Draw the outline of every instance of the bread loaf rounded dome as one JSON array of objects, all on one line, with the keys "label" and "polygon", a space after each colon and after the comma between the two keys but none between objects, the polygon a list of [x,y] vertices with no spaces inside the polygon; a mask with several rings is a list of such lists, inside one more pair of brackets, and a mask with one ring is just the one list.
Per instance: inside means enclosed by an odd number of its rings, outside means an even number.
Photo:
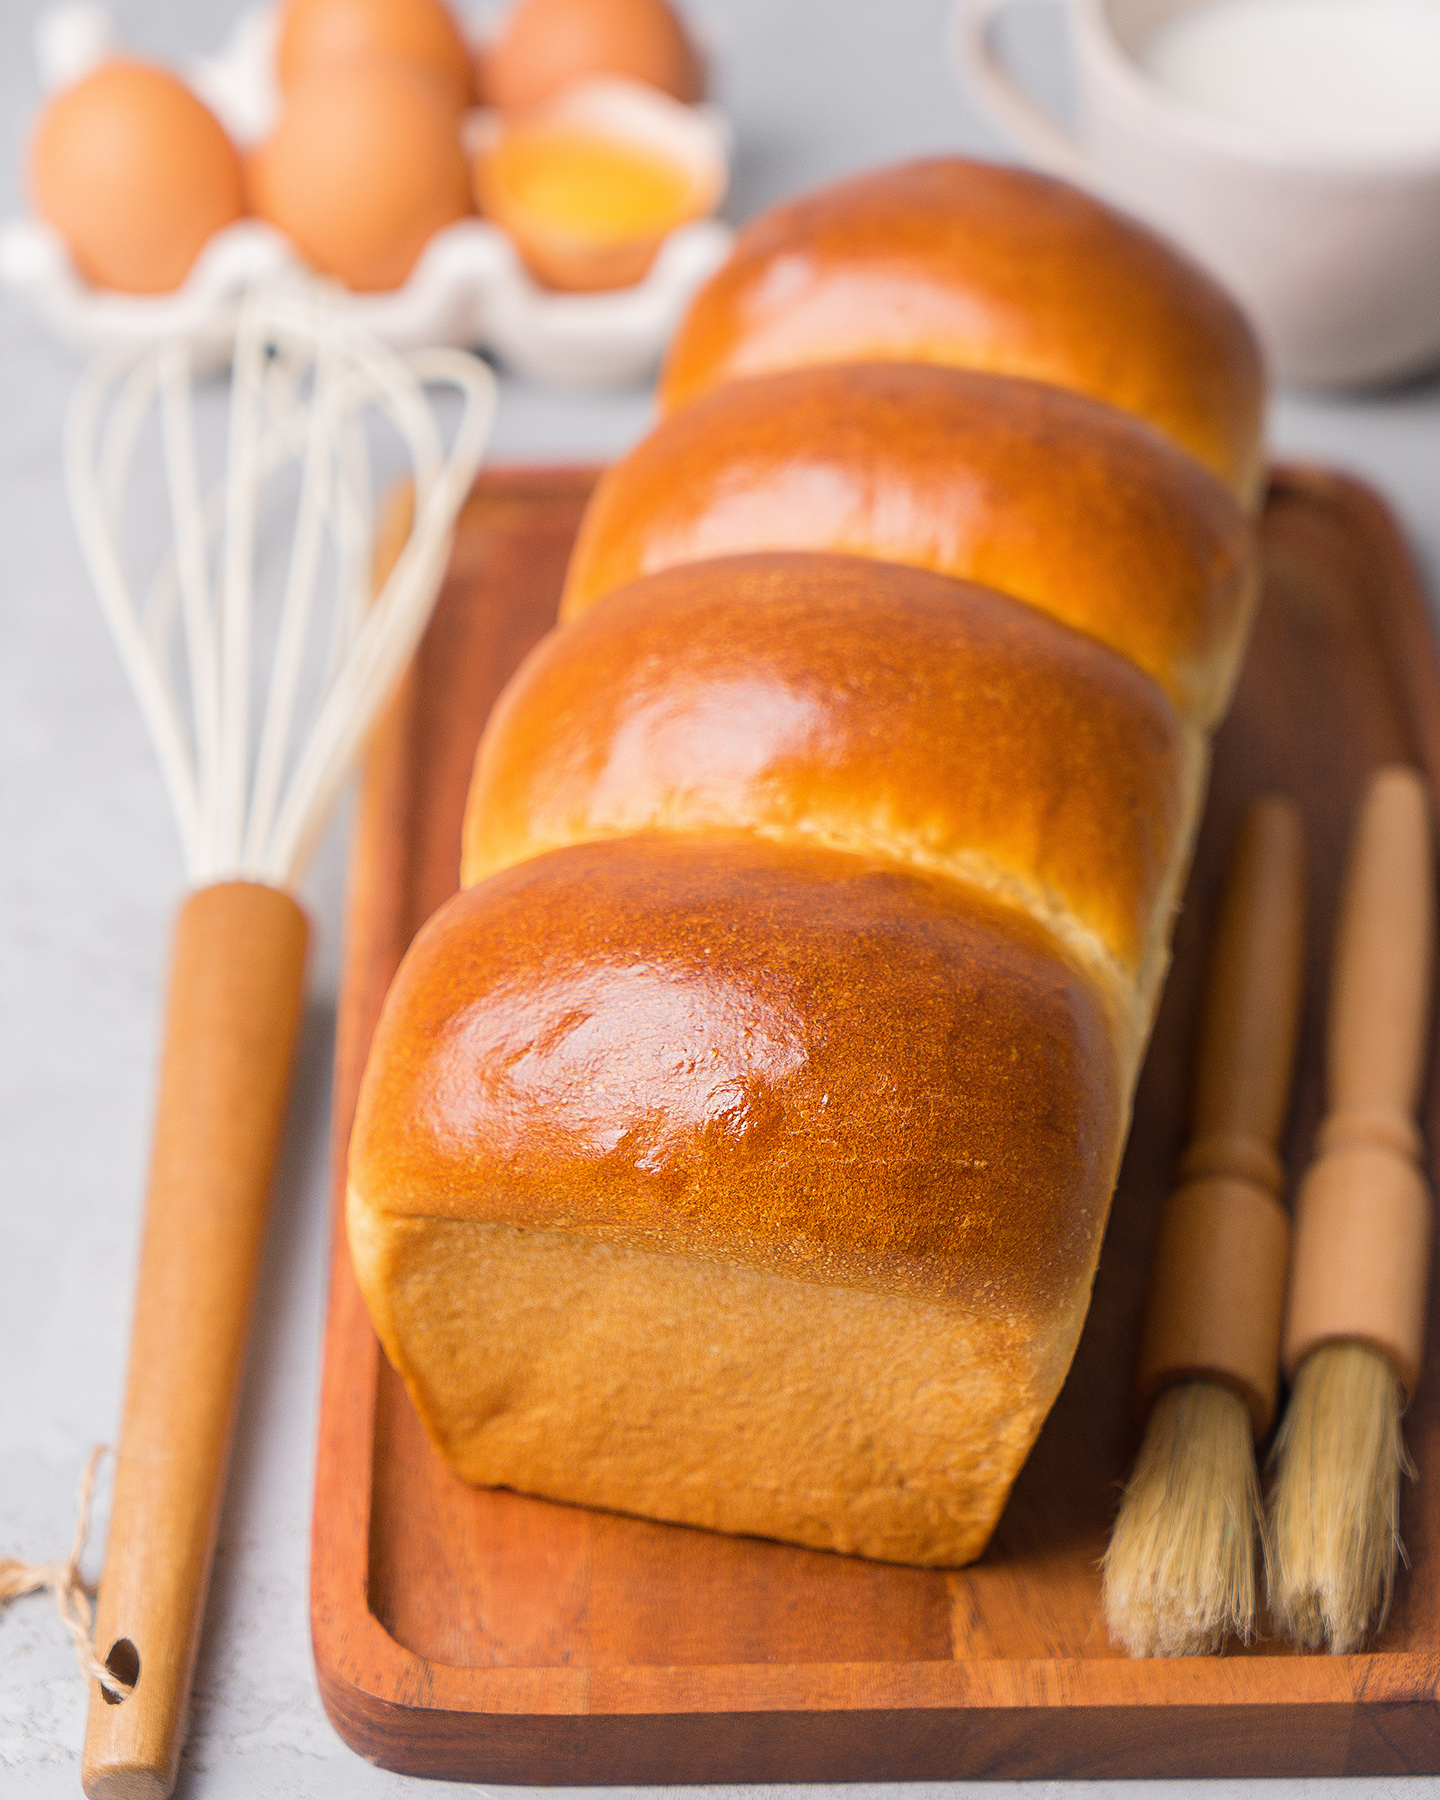
[{"label": "bread loaf rounded dome", "polygon": [[1026,380],[917,363],[819,365],[726,383],[681,408],[604,474],[587,509],[568,570],[560,617],[573,620],[606,591],[673,564],[756,551],[817,549],[874,557],[982,582],[1098,638],[1153,676],[1182,711],[1208,726],[1223,712],[1237,673],[1258,585],[1253,531],[1247,516],[1225,486],[1143,422],[1076,394]]},{"label": "bread loaf rounded dome", "polygon": [[[1024,914],[975,892],[957,907],[953,884],[842,853],[724,833],[641,836],[571,847],[529,860],[457,895],[428,922],[407,955],[377,1029],[351,1149],[351,1184],[396,1217],[466,1220],[540,1230],[561,1226],[610,1243],[655,1245],[814,1279],[943,1296],[1003,1317],[1072,1304],[1089,1282],[1112,1179],[1123,1077],[1105,997]],[[887,1152],[899,1131],[905,1154]]]},{"label": "bread loaf rounded dome", "polygon": [[933,362],[1024,376],[1081,392],[1139,416],[1177,441],[1250,503],[1262,481],[1263,371],[1256,339],[1238,308],[1209,276],[1150,230],[1064,183],[1027,171],[954,158],[909,162],[835,183],[768,211],[742,231],[731,256],[694,300],[672,344],[661,380],[661,408],[669,413],[724,380],[800,365],[882,359]]},{"label": "bread loaf rounded dome", "polygon": [[652,832],[751,831],[773,841],[826,846],[963,881],[1027,910],[1116,992],[1118,1014],[1133,1012],[1136,1038],[1165,954],[1168,889],[1203,781],[1203,752],[1156,685],[1125,659],[1092,640],[996,592],[902,565],[836,555],[776,553],[679,565],[621,588],[535,649],[500,700],[477,759],[461,842],[464,885],[566,844]]}]

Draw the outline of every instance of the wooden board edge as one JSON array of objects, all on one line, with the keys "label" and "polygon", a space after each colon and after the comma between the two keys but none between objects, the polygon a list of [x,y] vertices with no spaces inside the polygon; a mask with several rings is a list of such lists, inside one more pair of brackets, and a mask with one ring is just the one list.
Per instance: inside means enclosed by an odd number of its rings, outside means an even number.
[{"label": "wooden board edge", "polygon": [[1276,464],[1271,474],[1271,491],[1292,494],[1345,515],[1356,537],[1363,538],[1373,553],[1377,587],[1388,597],[1381,623],[1384,647],[1396,693],[1413,732],[1415,759],[1424,772],[1434,803],[1440,808],[1440,656],[1437,652],[1437,623],[1418,571],[1415,555],[1391,506],[1363,480],[1326,466],[1295,461]]},{"label": "wooden board edge", "polygon": [[946,1709],[906,1708],[836,1713],[792,1711],[560,1716],[424,1712],[321,1684],[327,1712],[343,1740],[368,1760],[398,1772],[430,1778],[550,1786],[997,1779],[1285,1778],[1349,1775],[1425,1775],[1440,1771],[1440,1713],[1430,1704],[1291,1706],[1278,1715],[1273,1708],[1244,1703],[1221,1715],[1213,1707],[1181,1705]]},{"label": "wooden board edge", "polygon": [[[405,947],[402,940],[407,898],[405,873],[381,852],[387,843],[408,841],[411,812],[415,686],[413,668],[405,673],[372,730],[362,758],[359,803],[348,869],[331,1112],[331,1259],[321,1371],[311,1541],[310,1604],[312,1649],[323,1692],[328,1672],[351,1660],[358,1640],[368,1643],[375,1676],[397,1693],[420,1662],[386,1635],[370,1611],[368,1592],[371,1471],[380,1350],[351,1263],[344,1226],[348,1140],[370,1038],[389,978]],[[377,590],[393,566],[410,532],[414,494],[407,484],[391,497],[378,534],[375,576]]]}]

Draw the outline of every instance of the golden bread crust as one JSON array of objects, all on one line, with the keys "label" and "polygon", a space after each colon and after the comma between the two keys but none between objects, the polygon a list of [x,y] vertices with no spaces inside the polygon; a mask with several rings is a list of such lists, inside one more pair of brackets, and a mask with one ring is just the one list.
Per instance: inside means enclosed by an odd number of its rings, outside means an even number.
[{"label": "golden bread crust", "polygon": [[1165,898],[1203,776],[1164,694],[1129,662],[1079,633],[989,590],[901,565],[821,554],[766,554],[683,564],[630,584],[542,642],[507,688],[481,744],[461,838],[463,884],[565,844],[651,831],[749,830],[780,842],[824,844],[967,880],[1017,901],[1128,995],[1163,960],[1169,921]]},{"label": "golden bread crust", "polygon": [[793,1279],[752,1268],[553,1232],[460,1220],[390,1216],[352,1186],[346,1211],[354,1266],[385,1348],[446,1459],[464,1479],[577,1503],[911,1564],[948,1566],[970,1561],[983,1549],[1036,1432],[1064,1377],[1084,1315],[1083,1295],[1065,1309],[998,1319],[941,1302]]},{"label": "golden bread crust", "polygon": [[724,384],[681,409],[603,476],[584,517],[567,576],[560,618],[575,619],[609,590],[675,564],[767,550],[836,551],[914,565],[997,588],[1101,640],[1153,676],[1183,713],[1211,726],[1228,704],[1259,586],[1254,532],[1248,516],[1222,484],[1142,422],[1074,393],[1014,378],[915,363],[818,365]]},{"label": "golden bread crust", "polygon": [[1229,699],[1256,592],[1254,544],[1244,511],[1260,494],[1262,385],[1254,338],[1221,291],[1156,237],[1080,193],[1022,172],[941,158],[857,178],[776,210],[750,227],[682,324],[663,379],[668,421],[601,483],[580,536],[560,627],[529,657],[492,712],[466,810],[462,890],[418,934],[386,999],[363,1082],[350,1146],[348,1220],[355,1269],[382,1341],[444,1455],[465,1479],[646,1515],[918,1564],[964,1563],[982,1550],[1077,1344],[1204,789],[1207,733]]},{"label": "golden bread crust", "polygon": [[905,873],[852,856],[721,836],[639,836],[559,850],[505,871],[450,900],[418,934],[388,995],[364,1077],[350,1149],[351,1185],[383,1213],[501,1224],[708,1258],[811,1281],[940,1300],[987,1318],[1084,1309],[1123,1139],[1126,1077],[1109,1000],[1028,918],[954,882]]},{"label": "golden bread crust", "polygon": [[1258,501],[1263,473],[1263,371],[1257,344],[1242,314],[1209,276],[1148,229],[1066,184],[1030,172],[953,158],[908,163],[836,183],[769,211],[742,231],[730,258],[694,300],[672,344],[660,384],[663,410],[671,412],[722,381],[798,365],[889,359],[942,363],[1019,375],[1080,391],[1143,418],[1182,445],[1250,504]]}]

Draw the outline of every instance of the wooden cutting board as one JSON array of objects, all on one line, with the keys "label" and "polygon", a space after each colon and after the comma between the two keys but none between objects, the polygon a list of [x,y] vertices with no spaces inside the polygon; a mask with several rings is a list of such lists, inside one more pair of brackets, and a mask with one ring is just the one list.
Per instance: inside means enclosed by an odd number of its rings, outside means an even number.
[{"label": "wooden cutting board", "polygon": [[[1134,1663],[1114,1653],[1101,1624],[1097,1564],[1136,1437],[1130,1394],[1138,1319],[1153,1231],[1179,1149],[1204,950],[1232,832],[1253,795],[1279,788],[1303,804],[1314,865],[1307,1009],[1288,1159],[1292,1177],[1304,1167],[1321,1108],[1325,973],[1344,843],[1367,774],[1379,762],[1405,758],[1440,778],[1440,672],[1422,592],[1390,517],[1369,491],[1323,470],[1278,470],[1264,519],[1267,589],[1235,706],[1218,739],[1210,800],[1084,1336],[1069,1378],[983,1559],[963,1571],[915,1571],[464,1487],[440,1463],[376,1344],[340,1230],[345,1149],[359,1076],[383,993],[414,930],[457,886],[459,822],[474,749],[490,706],[510,671],[553,621],[566,556],[595,471],[494,471],[482,477],[460,523],[450,573],[414,671],[369,754],[351,889],[335,1088],[335,1245],[321,1408],[313,1550],[312,1625],[321,1692],[336,1729],[366,1758],[417,1775],[535,1784],[1005,1777],[1283,1776],[1440,1772],[1440,1323],[1406,1431],[1422,1479],[1404,1492],[1401,1523],[1410,1558],[1385,1633],[1369,1655],[1296,1657],[1270,1641],[1222,1658]],[[1431,1076],[1427,1140],[1440,1133],[1440,1084]]]}]

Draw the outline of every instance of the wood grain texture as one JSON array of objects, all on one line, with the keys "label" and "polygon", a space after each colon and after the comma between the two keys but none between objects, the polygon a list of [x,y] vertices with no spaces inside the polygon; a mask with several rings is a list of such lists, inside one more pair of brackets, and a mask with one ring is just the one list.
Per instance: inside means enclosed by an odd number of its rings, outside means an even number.
[{"label": "wood grain texture", "polygon": [[1302,1002],[1307,888],[1304,830],[1299,808],[1288,798],[1269,794],[1253,802],[1241,827],[1211,937],[1205,1003],[1195,1042],[1191,1119],[1192,1138],[1177,1169],[1177,1186],[1162,1211],[1151,1265],[1136,1387],[1137,1402],[1146,1409],[1165,1387],[1192,1378],[1220,1380],[1246,1400],[1257,1439],[1268,1437],[1277,1401],[1280,1334],[1289,1245],[1289,1219],[1280,1198],[1286,1176],[1275,1151],[1289,1116],[1294,1058]]},{"label": "wood grain texture", "polygon": [[95,1623],[97,1656],[135,1688],[119,1701],[92,1679],[81,1780],[89,1800],[155,1800],[175,1785],[220,1513],[301,1009],[308,923],[296,901],[266,884],[230,879],[192,892],[176,920],[147,1200],[108,1542]]},{"label": "wood grain texture", "polygon": [[1327,1114],[1317,1140],[1318,1157],[1300,1183],[1285,1322],[1284,1366],[1292,1381],[1309,1353],[1327,1343],[1355,1341],[1387,1357],[1406,1397],[1414,1392],[1422,1367],[1434,1200],[1419,1164],[1425,1151],[1412,1119],[1428,1063],[1435,925],[1435,865],[1431,798],[1419,773],[1402,764],[1381,770],[1373,777],[1353,836],[1342,893],[1331,983],[1328,1025]]},{"label": "wood grain texture", "polygon": [[[1370,769],[1392,759],[1417,762],[1434,790],[1440,771],[1440,679],[1423,596],[1388,514],[1368,491],[1320,471],[1278,472],[1265,518],[1267,593],[1235,707],[1217,742],[1212,794],[1086,1329],[1072,1372],[982,1561],[960,1572],[906,1570],[463,1487],[437,1459],[378,1349],[337,1231],[322,1395],[312,1575],[312,1625],[321,1692],[336,1729],[367,1758],[421,1775],[531,1783],[1372,1774],[1440,1771],[1440,1346],[1434,1346],[1406,1430],[1423,1479],[1405,1492],[1401,1523],[1412,1561],[1382,1639],[1368,1656],[1299,1658],[1266,1641],[1231,1657],[1132,1663],[1112,1650],[1100,1620],[1098,1563],[1136,1432],[1131,1393],[1148,1257],[1184,1135],[1204,955],[1231,841],[1251,798],[1277,788],[1301,801],[1312,855],[1312,909],[1296,1092],[1283,1152],[1291,1172],[1305,1167],[1323,1103],[1325,969],[1349,824]],[[412,679],[371,750],[352,885],[335,1103],[337,1220],[354,1092],[384,990],[413,931],[456,883],[459,823],[475,741],[505,676],[553,618],[567,552],[593,471],[494,471],[483,477],[460,525],[452,570]],[[1440,1088],[1428,1073],[1423,1112],[1428,1142],[1440,1126]]]}]

